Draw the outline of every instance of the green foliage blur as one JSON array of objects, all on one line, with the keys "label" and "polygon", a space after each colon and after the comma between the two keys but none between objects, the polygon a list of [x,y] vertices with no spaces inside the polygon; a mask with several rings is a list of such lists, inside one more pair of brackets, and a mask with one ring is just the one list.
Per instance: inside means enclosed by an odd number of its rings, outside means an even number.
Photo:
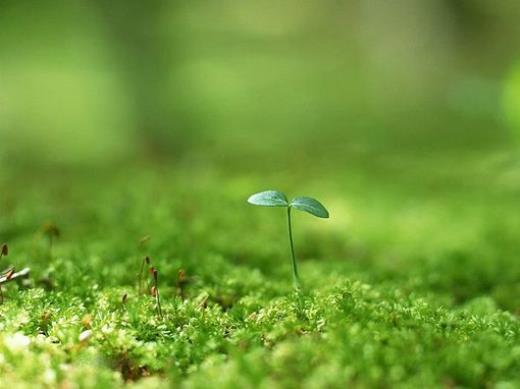
[{"label": "green foliage blur", "polygon": [[[277,159],[279,163],[308,164],[316,158],[339,164],[362,153],[442,153],[448,151],[478,151],[482,153],[515,145],[520,135],[520,25],[520,9],[515,1],[340,1],[177,2],[173,1],[79,1],[48,2],[1,0],[0,5],[0,159],[2,166],[69,165],[124,163],[129,161],[197,159],[209,164],[252,157]],[[297,157],[284,158],[286,150]]]}]

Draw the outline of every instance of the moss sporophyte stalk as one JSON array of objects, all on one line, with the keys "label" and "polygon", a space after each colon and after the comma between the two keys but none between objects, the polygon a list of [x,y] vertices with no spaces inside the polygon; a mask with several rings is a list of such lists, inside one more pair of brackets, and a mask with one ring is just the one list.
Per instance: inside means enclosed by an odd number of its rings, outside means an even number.
[{"label": "moss sporophyte stalk", "polygon": [[329,218],[329,213],[325,207],[317,200],[313,198],[304,196],[294,198],[294,199],[289,202],[285,194],[279,191],[273,190],[267,190],[251,195],[248,199],[248,203],[259,206],[274,207],[282,207],[287,209],[288,232],[292,263],[293,280],[295,288],[300,289],[301,285],[295,253],[292,227],[291,210],[294,208],[298,210],[303,211],[320,218]]}]

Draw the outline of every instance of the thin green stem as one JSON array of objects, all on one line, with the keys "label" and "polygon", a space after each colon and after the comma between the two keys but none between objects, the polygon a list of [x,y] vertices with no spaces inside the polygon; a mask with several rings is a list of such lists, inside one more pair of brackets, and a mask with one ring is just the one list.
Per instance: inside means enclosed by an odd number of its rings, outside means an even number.
[{"label": "thin green stem", "polygon": [[296,289],[300,289],[301,285],[299,277],[296,259],[295,254],[293,239],[292,232],[291,211],[291,208],[289,205],[287,215],[288,213],[288,224],[289,238],[292,257],[293,277],[293,279],[294,285]]}]

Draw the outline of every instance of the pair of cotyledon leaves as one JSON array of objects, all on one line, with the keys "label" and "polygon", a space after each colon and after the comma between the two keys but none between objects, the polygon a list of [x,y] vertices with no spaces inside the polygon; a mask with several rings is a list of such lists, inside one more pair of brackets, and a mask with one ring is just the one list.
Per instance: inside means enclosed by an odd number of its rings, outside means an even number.
[{"label": "pair of cotyledon leaves", "polygon": [[285,194],[279,191],[272,190],[268,190],[251,195],[248,199],[249,204],[271,207],[291,207],[311,214],[321,218],[328,218],[329,214],[327,210],[320,202],[313,198],[304,196],[295,198],[289,202]]}]

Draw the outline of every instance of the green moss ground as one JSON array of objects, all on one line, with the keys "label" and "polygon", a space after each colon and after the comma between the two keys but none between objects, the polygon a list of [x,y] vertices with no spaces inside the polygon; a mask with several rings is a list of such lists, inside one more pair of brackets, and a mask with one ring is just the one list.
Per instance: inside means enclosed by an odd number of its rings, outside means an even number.
[{"label": "green moss ground", "polygon": [[[487,387],[514,388],[520,386],[520,260],[519,168],[515,158],[499,153],[480,157],[449,155],[437,159],[409,157],[354,158],[339,166],[325,161],[302,168],[282,167],[283,157],[260,164],[207,163],[199,160],[135,167],[63,170],[58,173],[1,170],[0,239],[10,245],[10,255],[0,265],[32,268],[29,280],[4,286],[5,302],[0,308],[0,382],[2,387],[114,387],[128,385],[139,387],[221,387]],[[324,201],[331,213],[331,220],[319,220],[304,214],[295,215],[295,240],[304,288],[302,295],[292,291],[284,211],[247,206],[247,195],[262,189],[280,189],[291,195],[312,195]],[[137,277],[143,256],[149,255],[158,269],[164,319],[157,318],[152,297],[137,292]],[[62,230],[51,251],[40,227],[49,221]],[[178,271],[184,270],[187,281],[178,286]]]}]

